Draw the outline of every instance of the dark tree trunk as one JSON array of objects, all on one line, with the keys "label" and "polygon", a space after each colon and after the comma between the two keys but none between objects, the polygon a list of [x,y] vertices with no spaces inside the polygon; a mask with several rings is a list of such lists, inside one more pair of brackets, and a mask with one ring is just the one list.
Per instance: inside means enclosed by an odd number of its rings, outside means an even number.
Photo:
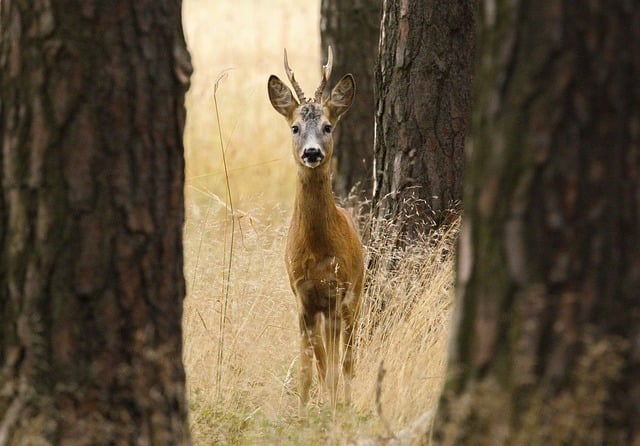
[{"label": "dark tree trunk", "polygon": [[470,115],[474,41],[473,30],[474,2],[450,0],[432,1],[421,0],[391,1],[386,0],[384,4],[380,46],[376,70],[375,90],[376,94],[376,122],[374,203],[377,215],[396,222],[399,226],[399,240],[412,239],[424,229],[424,222],[433,227],[447,220],[452,210],[456,209],[462,196],[463,150]]},{"label": "dark tree trunk", "polygon": [[105,2],[89,0],[78,2],[2,2],[0,21],[0,120],[2,140],[0,211],[0,364],[0,444],[180,444],[189,442],[183,366],[181,362],[181,319],[184,288],[181,235],[183,219],[183,97],[191,69],[180,22],[180,1],[131,1]]},{"label": "dark tree trunk", "polygon": [[636,2],[497,2],[484,2],[480,12],[475,101],[464,204],[465,212],[459,257],[459,315],[451,370],[458,372],[444,401],[440,429],[446,444],[467,445],[640,444],[640,200],[640,5]]},{"label": "dark tree trunk", "polygon": [[333,189],[338,196],[346,197],[352,192],[360,199],[370,198],[372,183],[374,108],[373,84],[375,60],[378,48],[382,0],[357,0],[353,1],[321,0],[321,33],[323,60],[326,60],[327,45],[331,45],[335,55],[333,72],[339,77],[350,72],[355,76],[357,93],[349,112],[344,116],[334,135],[336,169],[333,178]]}]

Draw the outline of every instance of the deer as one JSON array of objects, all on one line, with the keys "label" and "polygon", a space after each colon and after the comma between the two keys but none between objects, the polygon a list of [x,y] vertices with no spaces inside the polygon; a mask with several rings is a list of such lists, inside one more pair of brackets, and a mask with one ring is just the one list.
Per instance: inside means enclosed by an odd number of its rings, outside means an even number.
[{"label": "deer", "polygon": [[331,184],[333,144],[333,131],[340,118],[351,106],[355,93],[355,82],[352,74],[346,74],[334,87],[328,96],[322,96],[332,70],[333,54],[329,46],[327,64],[322,66],[320,83],[313,98],[306,98],[289,65],[285,48],[284,55],[284,67],[297,99],[289,87],[274,74],[268,78],[268,95],[273,108],[286,119],[292,133],[292,152],[296,167],[296,177],[294,206],[286,240],[285,261],[290,285],[297,301],[300,337],[299,376],[298,387],[301,413],[307,405],[313,373],[313,361],[315,356],[320,386],[327,389],[332,407],[336,407],[339,377],[342,370],[345,400],[348,406],[351,402],[351,381],[353,377],[354,341],[364,277],[364,262],[363,247],[355,224],[345,209],[336,205]]}]

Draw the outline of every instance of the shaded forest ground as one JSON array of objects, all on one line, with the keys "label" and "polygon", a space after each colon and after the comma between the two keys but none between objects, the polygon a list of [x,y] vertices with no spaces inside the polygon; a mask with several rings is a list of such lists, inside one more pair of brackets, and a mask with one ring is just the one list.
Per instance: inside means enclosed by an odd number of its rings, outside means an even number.
[{"label": "shaded forest ground", "polygon": [[[185,31],[195,70],[187,99],[188,119],[185,137],[187,170],[186,175],[185,273],[188,286],[184,317],[184,359],[187,375],[192,433],[196,444],[309,444],[342,443],[351,439],[386,435],[388,427],[397,431],[437,404],[443,381],[449,320],[453,291],[453,246],[457,228],[438,234],[392,260],[400,267],[393,275],[381,267],[374,268],[366,295],[358,345],[353,407],[331,411],[316,392],[312,401],[309,417],[303,421],[297,417],[296,379],[298,342],[296,309],[282,260],[295,179],[288,127],[270,107],[266,95],[266,80],[272,72],[282,77],[282,47],[288,47],[289,59],[303,88],[312,92],[320,70],[318,24],[319,6],[289,9],[283,0],[271,3],[188,0],[184,3]],[[389,240],[379,237],[369,245],[367,255],[376,254],[387,263],[394,254],[387,250]],[[382,419],[376,408],[376,390],[381,390]],[[229,177],[224,174],[221,141],[224,146]],[[233,221],[226,189],[228,183],[234,208]],[[219,115],[215,114],[214,85],[220,79],[216,97]],[[387,372],[381,381],[378,377],[382,361]]]}]

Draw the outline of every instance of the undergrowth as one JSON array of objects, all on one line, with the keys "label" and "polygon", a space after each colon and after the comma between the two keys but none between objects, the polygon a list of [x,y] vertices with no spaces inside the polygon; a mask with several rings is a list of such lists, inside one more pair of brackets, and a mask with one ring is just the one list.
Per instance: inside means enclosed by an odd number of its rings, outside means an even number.
[{"label": "undergrowth", "polygon": [[[429,243],[424,240],[399,253],[386,248],[383,239],[367,247],[368,253],[382,259],[394,256],[396,268],[392,272],[381,266],[368,271],[368,285],[364,294],[356,347],[353,407],[340,407],[335,414],[328,409],[322,394],[315,385],[308,417],[299,418],[296,389],[298,341],[296,304],[285,273],[283,257],[286,228],[284,210],[279,223],[263,223],[269,220],[260,210],[239,219],[238,240],[233,256],[226,315],[224,352],[216,324],[224,308],[223,283],[226,271],[223,214],[205,221],[193,202],[185,230],[185,247],[188,287],[183,327],[185,339],[184,356],[189,390],[192,430],[196,444],[343,444],[353,438],[384,436],[402,429],[426,411],[436,407],[443,383],[449,320],[453,290],[453,248],[457,227],[445,229]],[[380,366],[384,368],[384,379],[379,379]],[[379,395],[380,410],[376,404],[376,391]]]}]

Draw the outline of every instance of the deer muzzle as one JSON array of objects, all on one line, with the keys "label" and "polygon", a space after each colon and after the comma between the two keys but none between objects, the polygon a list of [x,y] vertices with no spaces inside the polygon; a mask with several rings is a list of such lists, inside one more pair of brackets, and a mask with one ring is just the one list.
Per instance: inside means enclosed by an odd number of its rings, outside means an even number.
[{"label": "deer muzzle", "polygon": [[315,167],[322,162],[325,156],[321,149],[316,147],[304,148],[301,158],[304,164],[310,167]]}]

